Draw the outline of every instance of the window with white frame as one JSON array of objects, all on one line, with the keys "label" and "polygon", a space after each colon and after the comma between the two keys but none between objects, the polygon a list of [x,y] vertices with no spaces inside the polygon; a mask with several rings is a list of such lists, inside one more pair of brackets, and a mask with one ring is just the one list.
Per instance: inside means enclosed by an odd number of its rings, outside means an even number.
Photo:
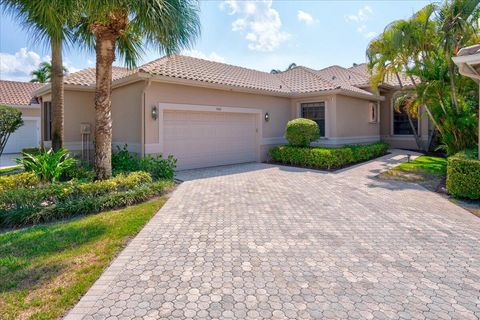
[{"label": "window with white frame", "polygon": [[301,106],[301,117],[315,121],[318,125],[320,130],[320,136],[325,138],[325,103],[323,100],[322,102],[302,103]]}]

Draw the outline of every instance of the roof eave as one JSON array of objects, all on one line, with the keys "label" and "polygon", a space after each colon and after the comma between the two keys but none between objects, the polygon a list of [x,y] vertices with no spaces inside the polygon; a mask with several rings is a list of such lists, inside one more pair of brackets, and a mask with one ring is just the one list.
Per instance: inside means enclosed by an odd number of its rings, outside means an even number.
[{"label": "roof eave", "polygon": [[476,54],[461,56],[453,57],[452,59],[454,62],[459,68],[459,72],[463,75],[471,78],[477,82],[478,83],[480,83],[480,75],[473,66],[475,66],[480,65],[480,53],[476,53]]},{"label": "roof eave", "polygon": [[304,93],[300,93],[292,95],[291,97],[298,98],[310,97],[315,96],[319,96],[337,94],[342,95],[359,98],[372,101],[384,101],[386,97],[369,94],[351,91],[352,90],[348,90],[341,88],[335,88],[337,89],[332,89],[319,91],[315,91]]}]

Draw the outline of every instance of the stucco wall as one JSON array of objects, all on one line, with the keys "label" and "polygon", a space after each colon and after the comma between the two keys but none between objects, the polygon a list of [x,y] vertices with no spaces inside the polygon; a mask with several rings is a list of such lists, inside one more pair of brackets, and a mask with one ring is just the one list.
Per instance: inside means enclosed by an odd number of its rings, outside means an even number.
[{"label": "stucco wall", "polygon": [[[282,140],[286,123],[292,119],[291,103],[289,98],[277,97],[212,89],[187,86],[183,85],[152,82],[146,91],[145,118],[145,130],[146,134],[145,138],[146,144],[155,144],[159,142],[159,120],[153,120],[151,116],[151,108],[160,103],[199,105],[226,107],[249,108],[262,110],[261,122],[262,128],[261,151],[263,159],[268,148]],[[262,119],[267,111],[270,116],[270,121],[266,122]]]},{"label": "stucco wall", "polygon": [[378,120],[375,124],[370,122],[370,104],[375,102],[361,99],[338,95],[336,98],[336,115],[335,138],[359,138],[364,137],[368,140],[375,140],[377,136],[379,139],[380,127]]},{"label": "stucco wall", "polygon": [[41,112],[40,108],[25,107],[18,108],[18,110],[22,112],[22,116],[27,117],[40,117],[41,113]]}]

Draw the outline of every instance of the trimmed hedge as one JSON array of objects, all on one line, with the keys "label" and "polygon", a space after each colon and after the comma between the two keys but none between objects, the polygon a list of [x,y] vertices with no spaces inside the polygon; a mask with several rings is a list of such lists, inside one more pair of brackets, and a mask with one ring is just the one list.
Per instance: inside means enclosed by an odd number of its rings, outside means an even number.
[{"label": "trimmed hedge", "polygon": [[456,197],[472,199],[480,199],[480,160],[478,160],[476,151],[470,150],[466,150],[448,158],[447,171],[447,179],[446,184],[448,192],[452,195]]},{"label": "trimmed hedge", "polygon": [[317,123],[309,119],[302,118],[298,118],[287,122],[285,137],[290,145],[302,147],[309,147],[310,143],[316,140],[320,137],[320,132],[319,127]]},{"label": "trimmed hedge", "polygon": [[327,169],[340,168],[347,165],[372,159],[386,154],[389,147],[389,145],[383,142],[373,143],[374,144],[344,146],[339,148],[311,147],[299,147],[287,145],[277,146],[269,150],[269,155],[274,161],[285,164],[312,168],[321,169]]},{"label": "trimmed hedge", "polygon": [[154,182],[149,174],[145,172],[135,172],[128,175],[122,174],[108,180],[83,183],[76,181],[61,183],[53,183],[40,188],[22,189],[12,189],[0,194],[0,227],[11,227],[52,221],[81,214],[89,214],[133,204],[146,200],[156,195],[161,195],[174,185],[172,181],[162,180]]}]

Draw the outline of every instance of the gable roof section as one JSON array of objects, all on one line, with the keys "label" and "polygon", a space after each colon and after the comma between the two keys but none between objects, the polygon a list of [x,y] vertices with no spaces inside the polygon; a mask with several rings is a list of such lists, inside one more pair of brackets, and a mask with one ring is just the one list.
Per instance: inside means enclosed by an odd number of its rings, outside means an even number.
[{"label": "gable roof section", "polygon": [[[96,73],[95,68],[87,68],[81,70],[77,72],[72,73],[64,77],[64,83],[69,85],[90,86],[94,86],[96,81]],[[121,67],[117,67],[113,66],[112,69],[112,75],[113,81],[120,79],[132,74],[136,73],[136,69],[130,69]]]},{"label": "gable roof section", "polygon": [[0,104],[26,106],[24,105],[39,104],[36,98],[34,95],[34,91],[40,88],[46,84],[39,83],[34,83],[26,82],[12,81],[0,80]]},{"label": "gable roof section", "polygon": [[317,73],[324,77],[328,78],[334,81],[340,82],[354,86],[367,87],[369,86],[370,76],[365,73],[358,73],[346,68],[336,65],[335,65],[317,71]]}]

